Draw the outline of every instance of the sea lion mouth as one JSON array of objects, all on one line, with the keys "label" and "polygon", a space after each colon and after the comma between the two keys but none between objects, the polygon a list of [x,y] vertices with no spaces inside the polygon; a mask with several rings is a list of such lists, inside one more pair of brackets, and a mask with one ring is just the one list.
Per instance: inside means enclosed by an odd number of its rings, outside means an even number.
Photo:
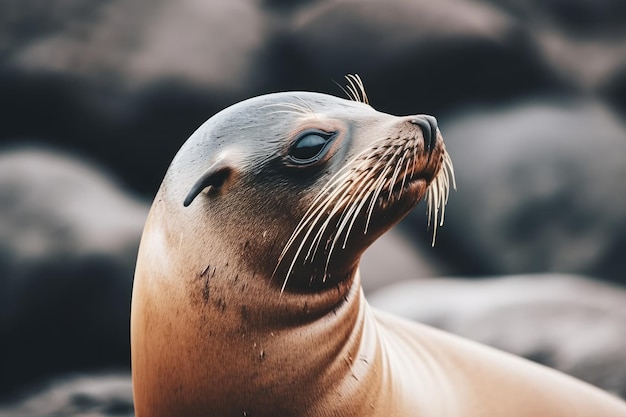
[{"label": "sea lion mouth", "polygon": [[407,179],[403,178],[403,180],[398,182],[393,185],[390,190],[379,196],[376,203],[379,209],[386,210],[391,206],[395,204],[403,198],[409,198],[420,194],[420,191],[425,189],[429,181],[426,176],[419,176],[421,177]]},{"label": "sea lion mouth", "polygon": [[[399,159],[393,174],[383,186],[381,191],[377,198],[377,207],[383,210],[396,203],[404,198],[410,199],[414,199],[416,204],[422,196],[429,184],[433,182],[442,167],[443,158],[438,159],[432,155],[434,153],[437,140],[436,133],[432,134],[426,129],[423,134],[424,144],[427,150],[421,157],[414,157],[410,167],[408,159],[407,165],[403,166],[401,158],[395,158]],[[400,173],[397,168],[401,169]],[[425,163],[422,159],[426,159]]]}]

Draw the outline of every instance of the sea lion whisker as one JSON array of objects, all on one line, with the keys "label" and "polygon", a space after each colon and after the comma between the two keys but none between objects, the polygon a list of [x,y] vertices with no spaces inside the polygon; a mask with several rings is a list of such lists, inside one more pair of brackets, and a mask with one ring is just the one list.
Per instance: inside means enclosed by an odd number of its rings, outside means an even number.
[{"label": "sea lion whisker", "polygon": [[456,183],[454,174],[454,170],[451,159],[448,153],[444,151],[443,160],[443,166],[438,175],[442,175],[445,180],[446,191],[445,198],[445,203],[447,203],[449,195],[450,187],[450,182],[452,182],[452,186],[456,191]]},{"label": "sea lion whisker", "polygon": [[378,194],[382,188],[386,179],[384,177],[385,169],[382,170],[383,175],[378,175],[374,180],[374,187],[371,191],[372,198],[369,201],[367,213],[367,217],[366,226],[364,232],[365,235],[367,232],[368,226],[374,207],[376,203]]},{"label": "sea lion whisker", "polygon": [[437,228],[444,225],[445,209],[449,198],[450,186],[450,182],[452,182],[453,188],[456,189],[456,183],[451,159],[448,153],[444,151],[442,158],[442,166],[439,172],[427,190],[426,198],[428,203],[428,226],[430,226],[432,219],[433,229],[432,247],[435,244]]},{"label": "sea lion whisker", "polygon": [[441,170],[442,174],[442,177],[445,189],[445,197],[444,204],[447,204],[450,190],[450,179],[448,171],[445,168]]},{"label": "sea lion whisker", "polygon": [[[337,239],[342,230],[344,226],[341,226],[344,222],[351,214],[351,202],[360,197],[363,193],[366,188],[366,183],[364,183],[363,179],[367,179],[369,175],[369,171],[361,170],[357,177],[353,179],[352,183],[357,185],[355,190],[346,189],[345,192],[354,191],[349,194],[348,204],[344,204],[342,199],[340,206],[345,207],[343,212],[337,223],[340,227],[335,234],[335,239]],[[359,166],[364,164],[362,162]]]},{"label": "sea lion whisker", "polygon": [[445,215],[445,211],[449,194],[448,181],[447,183],[446,179],[443,175],[440,181],[441,185],[441,190],[440,194],[441,198],[441,208],[440,221],[439,226],[443,226],[444,222]]},{"label": "sea lion whisker", "polygon": [[329,192],[326,190],[318,195],[296,227],[284,247],[278,259],[276,267],[272,276],[274,276],[284,257],[295,241],[304,230],[308,230],[307,234],[304,239],[306,239],[312,228],[312,226],[316,224],[334,200],[336,195],[341,191],[337,188]]},{"label": "sea lion whisker", "polygon": [[[387,161],[383,163],[385,164],[382,170],[383,174],[377,177],[380,178],[386,183],[386,178],[384,172],[386,172],[388,167],[391,167],[392,162],[395,160],[401,148],[391,147],[391,146],[386,148],[384,152],[377,159],[376,164],[374,168],[378,169],[385,159],[387,159]],[[387,158],[392,152],[393,154],[388,159]],[[395,181],[394,177],[391,181]]]},{"label": "sea lion whisker", "polygon": [[[388,138],[382,137],[371,142],[369,146],[354,156],[341,168],[333,175],[314,198],[309,207],[292,233],[280,254],[275,268],[272,274],[273,278],[284,260],[287,253],[298,238],[302,239],[293,257],[289,268],[281,289],[281,295],[286,285],[289,277],[306,242],[310,236],[314,225],[318,223],[321,216],[327,211],[329,206],[336,203],[336,199],[339,194],[343,192],[342,185],[347,183],[345,181],[354,175],[354,171],[366,167],[368,168],[371,163],[367,158],[360,161],[365,155],[370,155],[376,150],[378,143],[388,140]],[[379,160],[392,152],[393,147],[388,147],[378,159]],[[371,215],[370,211],[364,233],[367,233],[367,226],[369,223]],[[324,223],[320,226],[327,227]],[[305,230],[304,236],[301,236]]]},{"label": "sea lion whisker", "polygon": [[[329,193],[329,190],[338,187],[345,182],[346,178],[350,178],[353,174],[353,171],[358,169],[363,166],[368,164],[364,161],[359,164],[356,164],[357,160],[366,152],[362,152],[350,160],[330,178],[313,200],[311,204],[311,208],[317,204],[324,196],[325,194]],[[305,213],[304,218],[309,213]]]},{"label": "sea lion whisker", "polygon": [[269,112],[268,115],[269,116],[277,114],[301,114],[301,112],[293,110],[274,110],[276,111]]},{"label": "sea lion whisker", "polygon": [[284,102],[282,103],[273,103],[265,105],[260,107],[262,109],[272,107],[281,107],[288,108],[285,110],[277,110],[269,114],[280,113],[297,113],[305,115],[310,116],[315,114],[313,110],[309,107],[302,106],[295,103]]},{"label": "sea lion whisker", "polygon": [[[341,207],[344,205],[337,203],[337,196],[341,193],[349,191],[348,183],[344,180],[353,176],[354,162],[362,155],[360,154],[355,157],[335,175],[331,179],[316,197],[292,234],[280,255],[272,276],[274,276],[287,253],[297,238],[301,235],[304,230],[306,231],[293,257],[281,289],[282,294],[289,278],[306,242],[309,238],[311,234],[315,224],[318,224],[321,218],[327,211],[330,206]],[[327,214],[327,220],[321,224],[321,227],[316,234],[320,239],[330,219],[339,211],[333,207],[330,214]],[[329,192],[327,188],[335,188]],[[365,164],[363,163],[356,165],[359,166]]]},{"label": "sea lion whisker", "polygon": [[[296,262],[308,238],[310,234],[312,229],[310,227],[302,240],[301,240],[296,252],[293,257],[288,270],[285,276],[281,289],[280,294],[283,294],[287,284],[289,277],[292,272]],[[280,264],[280,260],[277,267],[277,269]]]},{"label": "sea lion whisker", "polygon": [[[311,220],[315,214],[312,215],[301,221],[290,237],[288,241],[285,245],[278,259],[277,264],[272,275],[272,278],[277,271],[285,256],[296,240],[304,230],[308,230],[301,242],[301,245],[303,245],[311,231],[315,221],[311,222]],[[322,216],[323,210],[316,208],[316,213],[319,213],[318,218]],[[299,254],[300,250],[297,250],[293,260],[295,263],[295,259]],[[308,228],[305,227],[310,224]]]},{"label": "sea lion whisker", "polygon": [[369,105],[369,100],[364,84],[362,80],[358,74],[354,74],[356,78],[362,94],[363,101],[364,103]]},{"label": "sea lion whisker", "polygon": [[439,178],[437,178],[435,183],[435,187],[434,189],[436,193],[435,202],[435,215],[433,225],[433,237],[431,245],[434,247],[436,240],[436,234],[439,226],[443,225],[443,218],[442,216],[445,209],[445,205],[442,205],[442,195],[441,182]]},{"label": "sea lion whisker", "polygon": [[348,97],[352,100],[358,102],[362,102],[352,79],[354,77],[350,74],[349,74],[345,76],[345,78],[348,82],[346,86],[349,92]]},{"label": "sea lion whisker", "polygon": [[357,91],[350,85],[349,85],[345,87],[348,89],[349,95],[349,96],[352,100],[357,102],[361,102],[360,98],[358,95]]},{"label": "sea lion whisker", "polygon": [[[404,153],[402,153],[402,155],[399,160],[396,161],[396,165],[391,179],[389,182],[389,187],[388,200],[391,200],[392,194],[393,194],[394,184],[396,184],[397,178],[401,170],[403,161],[404,161]],[[400,148],[394,153],[394,157],[396,157],[401,153],[401,149]]]},{"label": "sea lion whisker", "polygon": [[349,74],[345,77],[349,83],[348,88],[353,92],[354,96],[354,100],[369,105],[369,101],[367,95],[365,91],[364,85],[359,75],[357,74]]},{"label": "sea lion whisker", "polygon": [[[342,207],[345,207],[345,204],[351,200],[351,195],[346,195],[349,191],[349,187],[345,187],[345,191],[337,202],[333,204],[332,210],[327,214],[325,219],[322,223],[318,231],[314,237],[309,250],[305,259],[308,259],[312,250],[312,254],[311,261],[316,253],[322,238],[323,234],[330,223],[333,217],[339,212]],[[339,221],[341,221],[341,219],[345,213],[345,208],[340,218]],[[320,220],[320,216],[319,218],[315,220]],[[316,222],[313,224],[317,224],[317,221]]]},{"label": "sea lion whisker", "polygon": [[[328,205],[337,191],[336,187],[333,189],[335,183],[339,183],[349,176],[350,173],[345,171],[344,167],[329,180],[330,184],[328,183],[323,187],[310,204],[309,207],[296,227],[284,247],[279,258],[276,269],[278,268],[282,259],[302,230],[304,230],[311,219],[317,215],[316,213],[323,213],[324,209],[324,206]],[[334,182],[333,178],[340,176]]]},{"label": "sea lion whisker", "polygon": [[402,170],[403,174],[398,198],[400,198],[404,189],[409,169],[410,165],[409,164],[411,161],[409,156],[409,158],[405,158],[407,151],[405,147],[405,151],[403,155],[403,159],[405,159],[405,163],[406,167]]},{"label": "sea lion whisker", "polygon": [[456,185],[455,174],[453,165],[452,160],[448,152],[444,150],[443,161],[445,166],[449,172],[451,179],[452,179],[453,189],[456,190]]},{"label": "sea lion whisker", "polygon": [[[367,180],[368,180],[367,187],[364,187],[365,195],[359,197],[360,201],[356,210],[353,216],[349,226],[346,232],[345,238],[342,247],[345,249],[347,242],[347,240],[358,217],[361,212],[369,200],[372,196],[372,190],[375,185],[376,180],[373,176],[369,176]],[[366,225],[364,234],[368,233],[367,232],[367,223]]]},{"label": "sea lion whisker", "polygon": [[[323,280],[325,280],[332,255],[335,249],[337,241],[341,235],[347,221],[351,219],[355,219],[354,209],[355,205],[353,202],[357,199],[356,194],[352,194],[348,204],[346,205],[339,222],[338,223],[339,225],[333,236],[329,249],[327,253],[324,271],[324,276]],[[346,234],[343,246],[342,246],[345,250],[345,245],[348,237],[350,228],[349,228]]]},{"label": "sea lion whisker", "polygon": [[[332,247],[334,247],[336,241],[339,237],[342,231],[345,226],[345,222],[351,218],[353,207],[352,202],[361,198],[364,193],[367,193],[367,182],[362,180],[364,177],[366,181],[369,177],[369,171],[360,171],[356,178],[352,180],[352,184],[357,184],[355,191],[350,189],[354,187],[346,187],[344,194],[353,191],[349,196],[347,204],[343,198],[337,205],[339,207],[345,207],[337,223],[339,225],[334,235]],[[333,213],[329,214],[329,219],[335,214]],[[358,166],[364,165],[364,161]],[[345,241],[343,247],[345,249]],[[324,227],[328,226],[325,223]],[[353,220],[351,224],[355,221]]]},{"label": "sea lion whisker", "polygon": [[438,184],[437,177],[429,186],[432,190],[433,212],[433,243],[433,246],[435,238],[437,229],[440,203],[439,191],[440,191],[437,185]]},{"label": "sea lion whisker", "polygon": [[441,176],[443,184],[445,188],[444,198],[442,200],[442,209],[441,220],[440,225],[443,225],[445,210],[449,197],[450,187],[450,182],[451,178],[454,189],[456,189],[456,184],[451,159],[445,151],[443,160],[444,162],[443,166],[439,173],[438,177]]},{"label": "sea lion whisker", "polygon": [[[289,277],[305,244],[312,232],[314,228],[313,226],[318,223],[320,219],[335,200],[334,197],[340,190],[335,189],[323,200],[323,204],[312,205],[298,225],[283,250],[280,256],[276,267],[272,275],[274,276],[284,257],[302,231],[307,230],[302,239],[293,257],[281,289],[281,295],[286,285]],[[329,220],[333,215],[328,215]],[[311,225],[307,228],[305,226],[307,225]]]},{"label": "sea lion whisker", "polygon": [[311,105],[305,99],[298,95],[296,98],[301,101],[304,105],[310,112],[310,114],[312,114],[316,116],[317,114]]},{"label": "sea lion whisker", "polygon": [[[344,206],[344,210],[339,220],[337,229],[334,233],[330,242],[330,247],[328,248],[325,265],[323,279],[324,283],[326,278],[329,264],[337,242],[346,224],[351,218],[354,219],[354,209],[355,205],[354,202],[359,200],[356,194],[352,194],[347,197],[349,197],[348,203]],[[343,249],[345,249],[345,242],[349,234],[349,228],[344,241]]]},{"label": "sea lion whisker", "polygon": [[[350,226],[346,233],[346,237],[342,246],[345,250],[346,241],[353,223],[358,215],[359,210],[359,206],[365,203],[365,197],[370,191],[370,186],[372,181],[372,177],[369,172],[363,171],[358,180],[359,186],[352,195],[349,206],[347,206],[344,212],[344,216],[338,224],[335,240],[337,240],[348,222],[350,222]],[[353,203],[359,201],[358,205]]]},{"label": "sea lion whisker", "polygon": [[[355,178],[351,179],[350,184],[358,184],[355,186],[348,186],[347,182],[340,200],[335,205],[335,207],[344,208],[342,213],[337,223],[339,226],[336,231],[335,236],[336,240],[344,227],[341,226],[351,213],[352,202],[363,194],[364,185],[362,179],[368,177],[368,171],[360,171]],[[328,216],[323,225],[324,231],[327,226],[331,218],[339,211],[334,209]],[[317,233],[320,237],[321,240],[321,233]],[[317,251],[317,247],[316,245],[315,251]],[[314,252],[313,256],[315,256]]]},{"label": "sea lion whisker", "polygon": [[303,217],[300,223],[303,223],[305,219],[309,216],[324,199],[334,194],[330,189],[336,189],[346,182],[344,181],[353,176],[353,172],[363,167],[366,167],[370,164],[365,160],[363,160],[359,163],[356,161],[371,150],[367,149],[350,159],[337,173],[332,176],[316,196],[313,200],[308,210]]},{"label": "sea lion whisker", "polygon": [[[413,146],[412,149],[413,150],[412,159],[413,161],[417,161],[417,146]],[[411,178],[414,178],[415,174],[415,171],[416,167],[415,163],[412,163]]]},{"label": "sea lion whisker", "polygon": [[432,201],[433,197],[432,196],[433,192],[431,187],[429,186],[427,189],[426,193],[427,207],[427,228],[430,228],[431,221],[432,215]]},{"label": "sea lion whisker", "polygon": [[[296,229],[291,235],[280,254],[278,258],[277,263],[271,277],[273,279],[278,269],[282,263],[287,253],[302,231],[305,230],[305,226],[308,221],[307,222],[301,221],[298,225]],[[293,267],[293,262],[287,274],[287,277],[284,279],[287,279],[291,271],[291,267]],[[286,281],[283,286],[286,285]]]},{"label": "sea lion whisker", "polygon": [[377,184],[368,208],[366,223],[363,234],[367,234],[373,210],[386,181],[386,176],[389,170],[390,170],[390,166],[387,164],[383,171],[377,180]]},{"label": "sea lion whisker", "polygon": [[[292,259],[291,263],[287,272],[281,288],[281,296],[285,289],[289,278],[305,244],[311,235],[315,225],[317,224],[326,210],[331,204],[333,200],[329,198],[322,209],[316,211],[318,214],[302,238],[298,247]],[[318,230],[317,235],[322,235],[328,223],[334,214],[332,212],[327,217],[324,223],[322,224],[323,230]],[[340,206],[336,204],[332,211],[339,211],[335,208]],[[278,267],[283,259],[279,259]],[[295,236],[299,235],[302,229]],[[306,223],[309,223],[308,219]],[[326,270],[324,274],[326,274]]]},{"label": "sea lion whisker", "polygon": [[353,97],[351,96],[350,92],[349,92],[340,84],[337,82],[338,81],[332,80],[333,83],[337,85],[348,98],[349,99],[355,101]]}]

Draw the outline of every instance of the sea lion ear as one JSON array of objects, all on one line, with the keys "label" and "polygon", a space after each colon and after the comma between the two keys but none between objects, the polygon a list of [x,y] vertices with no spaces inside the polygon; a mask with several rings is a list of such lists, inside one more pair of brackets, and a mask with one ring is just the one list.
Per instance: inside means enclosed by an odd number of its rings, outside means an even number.
[{"label": "sea lion ear", "polygon": [[232,174],[232,168],[226,164],[226,163],[223,159],[219,159],[204,172],[194,184],[184,200],[183,205],[187,208],[199,194],[205,189],[209,187],[216,191],[220,189]]}]

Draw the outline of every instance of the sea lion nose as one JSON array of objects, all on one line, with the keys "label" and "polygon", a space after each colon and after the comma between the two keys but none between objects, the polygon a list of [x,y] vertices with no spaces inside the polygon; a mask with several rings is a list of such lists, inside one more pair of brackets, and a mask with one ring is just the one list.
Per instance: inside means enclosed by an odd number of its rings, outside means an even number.
[{"label": "sea lion nose", "polygon": [[411,123],[420,127],[423,133],[425,144],[426,150],[429,151],[433,149],[435,145],[437,138],[437,120],[435,117],[428,115],[418,115],[420,116],[415,116],[410,119],[410,123]]}]

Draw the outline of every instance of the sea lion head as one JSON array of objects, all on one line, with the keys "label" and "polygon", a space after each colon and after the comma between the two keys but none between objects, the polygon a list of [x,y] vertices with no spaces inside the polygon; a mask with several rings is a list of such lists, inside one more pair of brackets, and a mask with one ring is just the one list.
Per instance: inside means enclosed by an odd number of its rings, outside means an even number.
[{"label": "sea lion head", "polygon": [[209,274],[217,259],[231,259],[230,265],[236,264],[240,276],[249,275],[274,289],[277,297],[289,293],[319,293],[335,288],[348,288],[362,253],[375,239],[399,221],[426,195],[436,226],[439,210],[447,199],[452,166],[434,117],[425,115],[395,116],[376,111],[369,105],[359,78],[351,78],[351,100],[310,92],[287,92],[264,95],[240,102],[216,114],[198,129],[181,148],[170,166],[156,200],[163,210],[162,223],[175,218],[172,226],[168,228],[172,247],[179,242],[186,247],[186,265],[201,262],[194,267]]}]

